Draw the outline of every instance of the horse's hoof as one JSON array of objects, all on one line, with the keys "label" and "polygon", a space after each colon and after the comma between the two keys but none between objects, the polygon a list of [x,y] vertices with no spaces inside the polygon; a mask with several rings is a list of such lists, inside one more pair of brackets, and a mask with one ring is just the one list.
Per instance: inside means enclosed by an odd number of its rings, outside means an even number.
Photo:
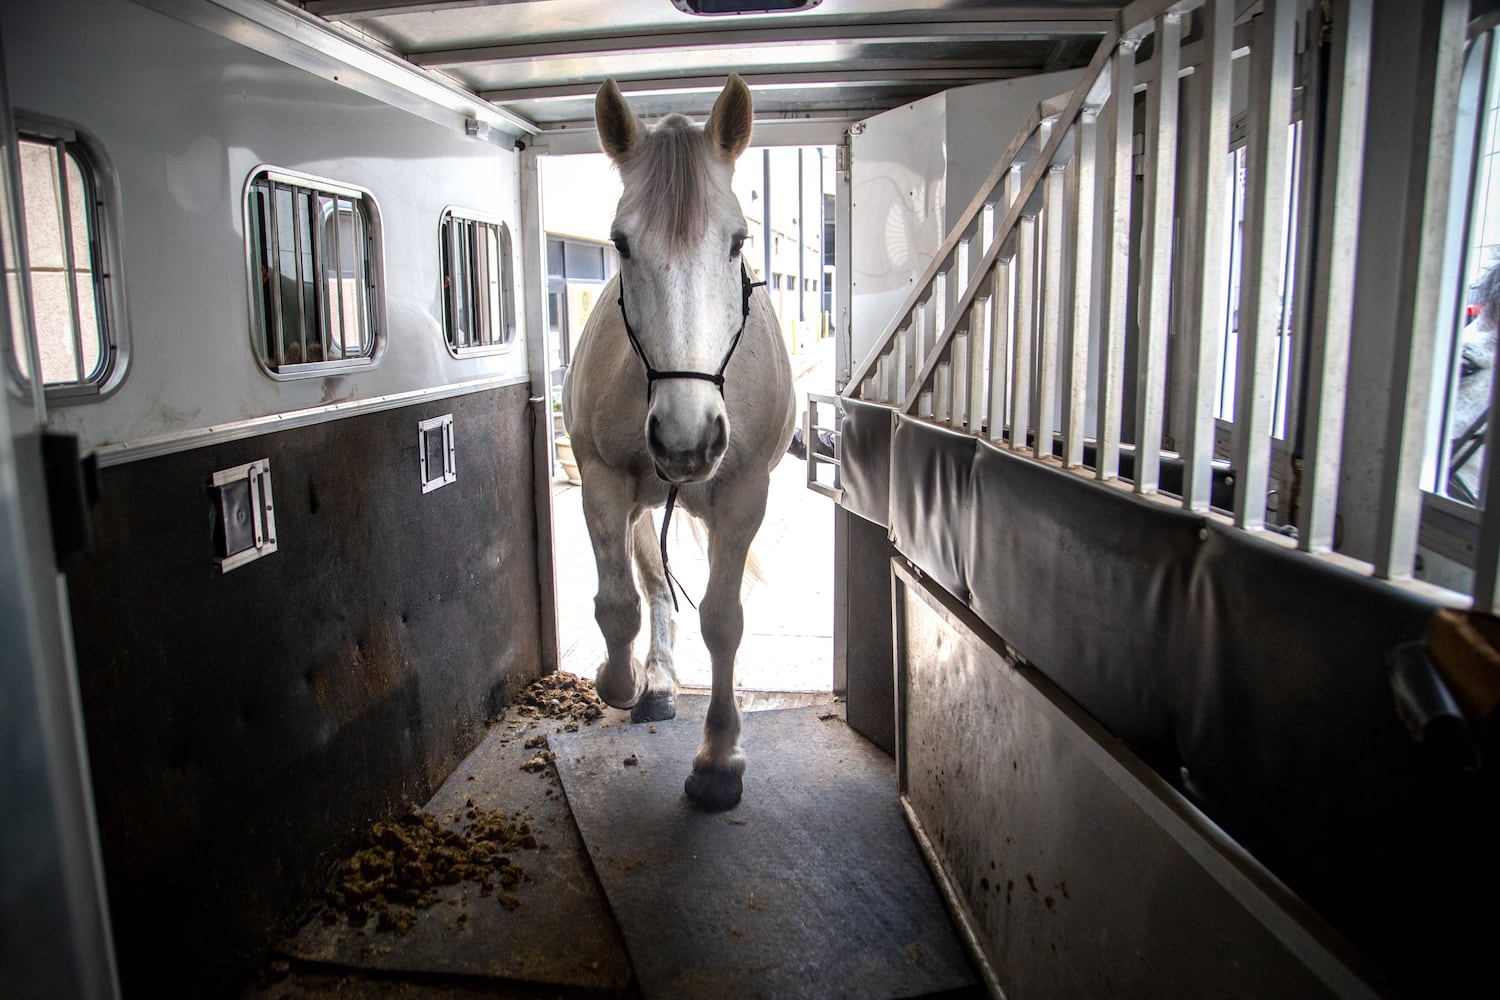
[{"label": "horse's hoof", "polygon": [[631,712],[632,723],[664,721],[675,718],[675,695],[665,691],[648,691],[634,705]]},{"label": "horse's hoof", "polygon": [[714,811],[722,811],[734,808],[742,798],[742,776],[734,771],[694,770],[685,780],[685,792],[690,799],[702,808]]}]

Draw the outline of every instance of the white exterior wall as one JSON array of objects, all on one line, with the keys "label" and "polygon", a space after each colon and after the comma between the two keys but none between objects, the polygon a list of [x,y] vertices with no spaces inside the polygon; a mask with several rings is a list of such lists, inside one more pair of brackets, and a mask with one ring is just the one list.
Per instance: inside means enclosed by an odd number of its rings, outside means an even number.
[{"label": "white exterior wall", "polygon": [[[51,426],[80,435],[82,448],[129,444],[317,407],[490,378],[526,380],[524,284],[520,279],[518,158],[513,151],[459,134],[127,0],[55,0],[46,4],[8,5],[0,16],[13,102],[19,111],[65,120],[93,136],[108,155],[117,178],[129,349],[129,370],[119,390],[107,398],[53,409]],[[362,372],[277,382],[258,369],[252,344],[243,211],[244,186],[252,171],[265,163],[366,188],[375,196],[383,222],[386,347],[378,366]],[[504,220],[511,231],[517,337],[504,354],[462,359],[449,355],[443,334],[438,233],[442,210],[454,205]]]}]

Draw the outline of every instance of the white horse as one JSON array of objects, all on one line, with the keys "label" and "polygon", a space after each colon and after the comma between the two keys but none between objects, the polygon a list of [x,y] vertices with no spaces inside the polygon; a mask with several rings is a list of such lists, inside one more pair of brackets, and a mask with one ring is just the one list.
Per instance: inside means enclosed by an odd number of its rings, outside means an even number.
[{"label": "white horse", "polygon": [[[708,531],[709,581],[698,613],[712,663],[712,689],[701,745],[684,788],[691,799],[708,808],[728,809],[740,800],[745,759],[739,746],[740,717],[733,690],[735,659],[743,631],[741,588],[747,553],[764,516],[771,470],[787,448],[795,416],[790,364],[771,303],[740,257],[748,229],[730,182],[735,162],[750,140],[753,107],[747,86],[731,74],[703,129],[674,113],[650,129],[632,113],[612,80],[596,94],[596,123],[602,148],[618,169],[623,186],[611,233],[621,259],[620,273],[608,284],[586,325],[563,388],[563,412],[582,480],[583,507],[599,574],[595,614],[609,653],[597,676],[597,690],[607,704],[631,709],[634,722],[672,718],[678,686],[672,660],[673,595],[650,513],[673,499],[704,522]],[[650,607],[650,650],[643,667],[632,654],[642,615],[631,559]]]}]

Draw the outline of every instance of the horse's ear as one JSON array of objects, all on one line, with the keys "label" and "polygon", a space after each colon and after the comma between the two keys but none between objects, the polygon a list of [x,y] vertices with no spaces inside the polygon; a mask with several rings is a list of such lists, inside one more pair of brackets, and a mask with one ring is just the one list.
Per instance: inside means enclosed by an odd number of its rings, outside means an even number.
[{"label": "horse's ear", "polygon": [[617,164],[630,156],[639,139],[640,129],[636,116],[627,104],[615,82],[608,78],[597,93],[595,111],[596,127],[602,149]]},{"label": "horse's ear", "polygon": [[715,103],[705,130],[717,154],[728,163],[733,164],[749,144],[753,123],[753,106],[749,89],[738,73],[732,73]]}]

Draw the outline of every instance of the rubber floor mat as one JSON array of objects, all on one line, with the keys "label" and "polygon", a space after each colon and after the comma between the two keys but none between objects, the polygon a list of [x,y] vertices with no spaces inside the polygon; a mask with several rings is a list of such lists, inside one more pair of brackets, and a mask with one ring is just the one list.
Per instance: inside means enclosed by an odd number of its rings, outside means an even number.
[{"label": "rubber floor mat", "polygon": [[639,988],[646,997],[904,997],[973,990],[978,985],[942,901],[900,812],[894,762],[853,731],[828,706],[744,714],[742,745],[749,759],[742,803],[727,813],[704,812],[687,801],[682,787],[698,744],[707,699],[683,697],[676,720],[554,735],[551,744],[568,802],[630,955]]}]

